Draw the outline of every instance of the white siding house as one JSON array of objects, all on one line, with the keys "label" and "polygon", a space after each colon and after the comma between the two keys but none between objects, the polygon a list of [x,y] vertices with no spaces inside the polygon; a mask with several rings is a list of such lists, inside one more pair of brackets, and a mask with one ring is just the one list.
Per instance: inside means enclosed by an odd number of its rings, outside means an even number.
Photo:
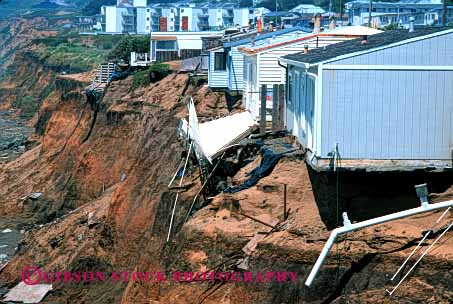
[{"label": "white siding house", "polygon": [[[216,89],[227,89],[231,92],[242,92],[243,88],[244,60],[244,55],[237,49],[240,47],[251,46],[252,38],[255,42],[274,37],[287,37],[285,38],[294,37],[295,34],[301,35],[307,33],[299,28],[292,28],[258,35],[258,33],[252,34],[242,34],[232,37],[232,39],[224,39],[222,51],[225,53],[226,63],[226,74],[224,70],[219,71],[214,69],[214,61],[210,66],[208,71],[209,77],[209,87]],[[221,51],[217,48],[210,50],[210,60],[215,61],[215,54]],[[216,57],[220,60],[222,58]],[[236,41],[230,41],[234,39]]]},{"label": "white siding house", "polygon": [[[267,107],[269,114],[271,113],[272,103],[272,86],[275,84],[284,84],[286,81],[286,68],[279,64],[279,58],[286,55],[298,53],[304,50],[305,46],[309,49],[318,48],[322,48],[328,45],[337,43],[358,37],[363,33],[363,27],[356,28],[356,32],[361,34],[354,34],[349,31],[344,35],[345,29],[334,30],[330,32],[317,34],[307,33],[290,38],[284,37],[280,38],[276,37],[271,38],[258,42],[254,46],[246,47],[240,47],[239,49],[244,55],[244,66],[247,72],[244,73],[243,100],[245,107],[249,110],[257,117],[259,117],[261,86],[267,85],[266,98],[268,102]],[[380,31],[370,29],[371,33],[376,33]]]},{"label": "white siding house", "polygon": [[218,36],[222,34],[222,32],[216,31],[204,31],[202,32],[153,32],[151,35],[151,61],[167,61],[195,57],[200,55],[203,47],[202,37]]},{"label": "white siding house", "polygon": [[226,61],[227,55],[224,48],[220,47],[210,51],[209,53],[208,82],[208,86],[212,88],[225,88],[225,85],[228,81],[228,73],[226,69]]},{"label": "white siding house", "polygon": [[424,169],[437,170],[452,170],[453,152],[453,61],[453,29],[423,28],[410,32],[406,30],[389,31],[368,37],[367,44],[359,40],[348,41],[306,54],[285,55],[280,61],[288,65],[288,90],[286,106],[286,126],[307,150],[307,161],[316,171],[331,170],[334,158],[341,159],[342,168],[383,171]]}]

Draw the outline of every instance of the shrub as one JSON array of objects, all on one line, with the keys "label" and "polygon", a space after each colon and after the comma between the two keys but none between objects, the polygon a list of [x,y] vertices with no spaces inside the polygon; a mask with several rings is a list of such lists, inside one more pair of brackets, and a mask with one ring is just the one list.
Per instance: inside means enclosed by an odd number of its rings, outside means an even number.
[{"label": "shrub", "polygon": [[144,70],[135,72],[132,77],[133,77],[132,82],[131,89],[133,92],[136,88],[147,86],[154,80],[159,80],[163,78],[169,74],[169,65],[165,64],[155,64]]},{"label": "shrub", "polygon": [[387,30],[395,30],[399,28],[398,24],[394,23],[393,23],[386,25],[384,29]]}]

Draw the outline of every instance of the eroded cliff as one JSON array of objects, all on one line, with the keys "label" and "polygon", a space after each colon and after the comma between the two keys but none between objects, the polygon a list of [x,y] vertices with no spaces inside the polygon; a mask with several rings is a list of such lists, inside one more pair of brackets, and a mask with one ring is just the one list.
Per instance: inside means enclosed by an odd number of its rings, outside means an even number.
[{"label": "eroded cliff", "polygon": [[[207,205],[203,206],[182,225],[189,206],[200,187],[198,166],[191,161],[183,189],[169,189],[168,184],[188,147],[176,137],[179,118],[186,117],[188,97],[193,96],[200,117],[211,118],[228,114],[227,102],[223,94],[209,91],[206,86],[184,74],[171,74],[159,82],[131,93],[131,78],[112,83],[100,103],[87,99],[84,80],[90,77],[67,75],[56,80],[56,88],[44,101],[36,121],[39,143],[17,159],[0,167],[0,211],[3,217],[18,221],[24,232],[16,254],[0,275],[0,279],[11,286],[18,282],[24,267],[34,265],[46,272],[166,272],[167,280],[162,282],[126,279],[117,282],[97,280],[85,283],[54,282],[55,290],[45,298],[45,302],[140,303],[342,303],[385,303],[400,302],[449,303],[453,298],[453,241],[448,237],[432,252],[393,299],[385,295],[385,288],[390,288],[388,280],[420,239],[422,231],[429,229],[440,214],[427,214],[366,229],[349,235],[339,243],[337,256],[334,251],[311,289],[304,287],[303,282],[328,237],[336,199],[335,175],[319,175],[307,168],[299,151],[282,158],[269,176],[263,178],[252,188],[233,194],[217,194]],[[351,217],[356,220],[419,204],[412,191],[413,183],[427,179],[432,180],[438,195],[431,196],[436,202],[452,196],[451,175],[433,175],[421,173],[414,177],[407,175],[372,176],[341,175],[342,195],[338,199],[342,207],[354,210]],[[173,272],[236,271],[297,273],[297,282],[239,282],[222,284],[221,280],[198,282],[174,282],[171,276]],[[227,179],[229,184],[240,184],[261,160],[256,152],[251,162]],[[176,210],[175,232],[169,243],[165,243],[173,202],[178,191],[180,198]],[[259,232],[267,232],[248,256],[242,249]],[[382,185],[399,184],[386,193],[375,191],[373,186],[357,187],[372,181]],[[269,228],[238,213],[243,212],[266,223],[279,222],[278,228],[269,233]],[[283,184],[287,184],[288,219],[283,219]],[[25,198],[31,192],[42,192],[43,196],[36,201]]]}]

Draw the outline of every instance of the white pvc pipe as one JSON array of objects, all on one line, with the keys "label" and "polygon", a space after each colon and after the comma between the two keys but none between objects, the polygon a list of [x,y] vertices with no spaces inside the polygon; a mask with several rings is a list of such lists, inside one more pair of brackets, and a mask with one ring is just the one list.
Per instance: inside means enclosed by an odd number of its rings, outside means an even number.
[{"label": "white pvc pipe", "polygon": [[434,228],[442,219],[447,213],[451,208],[452,207],[448,207],[438,219],[430,230],[428,231],[427,232],[422,239],[413,250],[396,272],[391,279],[391,281],[393,281],[399,273],[405,266],[411,258],[416,252],[424,242],[429,235],[430,235]]},{"label": "white pvc pipe", "polygon": [[[171,219],[167,237],[166,242],[168,242],[170,238],[175,212],[177,203],[179,196],[179,192],[177,192],[172,211]],[[182,174],[182,176],[179,185],[180,186],[182,185],[188,162],[189,160],[193,145],[193,140],[190,145],[189,150],[187,156]]]},{"label": "white pvc pipe", "polygon": [[391,214],[368,220],[361,222],[356,223],[337,228],[333,230],[322,251],[308,277],[305,283],[306,286],[310,287],[313,282],[323,263],[331,249],[336,239],[339,235],[347,233],[367,227],[398,219],[422,213],[450,207],[453,206],[453,200],[432,204],[424,204],[420,207],[407,210]]},{"label": "white pvc pipe", "polygon": [[177,176],[177,175],[179,172],[184,161],[184,159],[181,159],[181,160],[173,177],[170,182],[168,186],[169,189],[176,178]]}]

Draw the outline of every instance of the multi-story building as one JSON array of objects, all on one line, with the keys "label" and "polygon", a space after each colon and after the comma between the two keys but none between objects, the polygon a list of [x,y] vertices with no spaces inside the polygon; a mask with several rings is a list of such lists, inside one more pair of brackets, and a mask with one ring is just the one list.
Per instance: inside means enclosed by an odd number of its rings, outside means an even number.
[{"label": "multi-story building", "polygon": [[102,30],[107,33],[132,33],[143,34],[150,33],[152,28],[151,25],[151,8],[146,6],[146,0],[117,0],[117,5],[113,6],[101,6],[101,20]]},{"label": "multi-story building", "polygon": [[[415,25],[434,25],[442,22],[441,18],[442,2],[441,0],[404,0],[397,2],[373,2],[371,9],[371,23],[377,27],[382,27],[391,24],[397,24],[403,27],[408,27],[411,19],[414,19]],[[369,23],[370,11],[370,2],[367,0],[355,0],[345,4],[346,8],[349,13],[349,22],[353,25],[361,25]],[[451,21],[451,8],[449,8],[449,13],[447,16],[447,22]]]},{"label": "multi-story building", "polygon": [[113,34],[118,33],[128,33],[145,34],[156,31],[160,31],[164,32],[171,31],[207,31],[218,30],[237,26],[244,27],[251,23],[255,23],[256,16],[263,13],[262,9],[239,8],[232,4],[211,5],[207,4],[202,5],[188,4],[155,4],[147,6],[145,0],[118,0],[116,6],[102,6],[101,10],[102,28],[104,32]]}]

